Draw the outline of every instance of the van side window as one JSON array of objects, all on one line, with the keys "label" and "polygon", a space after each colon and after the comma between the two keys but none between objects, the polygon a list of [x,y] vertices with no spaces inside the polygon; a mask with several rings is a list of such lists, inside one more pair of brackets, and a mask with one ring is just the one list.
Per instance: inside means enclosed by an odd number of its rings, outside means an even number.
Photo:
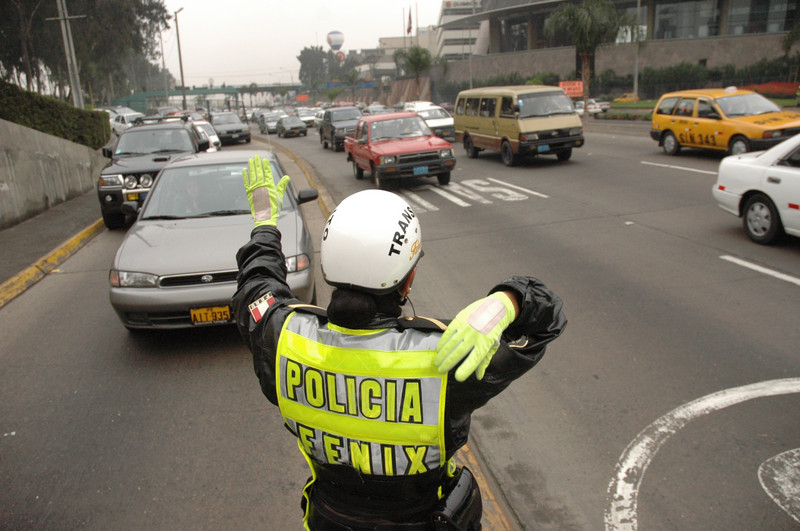
[{"label": "van side window", "polygon": [[480,117],[494,117],[496,105],[496,98],[483,98],[480,103]]},{"label": "van side window", "polygon": [[459,115],[464,115],[465,99],[462,98],[457,101],[455,114]]},{"label": "van side window", "polygon": [[468,98],[466,102],[466,106],[465,113],[468,116],[478,116],[479,109],[479,105],[480,101],[479,98]]},{"label": "van side window", "polygon": [[657,110],[657,114],[664,114],[668,115],[672,114],[676,104],[679,98],[677,97],[672,97],[670,98],[665,98],[659,105]]},{"label": "van side window", "polygon": [[503,97],[501,102],[501,106],[500,115],[508,117],[514,117],[513,103],[513,99],[510,97]]}]

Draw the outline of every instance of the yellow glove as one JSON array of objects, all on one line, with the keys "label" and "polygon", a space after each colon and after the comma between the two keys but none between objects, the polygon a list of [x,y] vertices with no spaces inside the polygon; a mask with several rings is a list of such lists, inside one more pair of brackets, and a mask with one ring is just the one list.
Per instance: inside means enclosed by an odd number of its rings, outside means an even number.
[{"label": "yellow glove", "polygon": [[456,381],[464,381],[474,372],[477,378],[482,379],[489,364],[498,347],[501,334],[514,319],[516,312],[513,304],[508,295],[500,291],[474,302],[458,313],[456,317],[448,326],[437,345],[437,353],[433,361],[441,374],[447,372],[461,362],[455,373]]},{"label": "yellow glove", "polygon": [[244,185],[256,227],[264,225],[277,226],[277,220],[282,208],[284,192],[290,180],[289,176],[284,176],[276,186],[273,177],[270,163],[268,159],[263,160],[257,155],[249,160],[249,176],[247,168],[242,170],[244,181]]}]

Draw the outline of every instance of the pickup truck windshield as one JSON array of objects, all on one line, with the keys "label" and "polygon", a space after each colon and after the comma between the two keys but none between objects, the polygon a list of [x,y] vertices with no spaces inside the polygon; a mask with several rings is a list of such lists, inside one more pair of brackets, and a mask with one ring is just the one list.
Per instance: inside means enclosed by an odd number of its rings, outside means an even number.
[{"label": "pickup truck windshield", "polygon": [[546,92],[539,92],[520,95],[518,98],[519,109],[519,118],[536,117],[547,116],[561,114],[571,114],[575,112],[572,102],[566,94],[562,91],[550,91]]},{"label": "pickup truck windshield", "polygon": [[330,114],[333,121],[356,120],[361,117],[361,112],[356,109],[346,109],[338,111],[334,111]]},{"label": "pickup truck windshield", "polygon": [[432,133],[421,117],[416,116],[402,118],[382,120],[371,123],[371,139],[374,141],[423,136],[432,136]]}]

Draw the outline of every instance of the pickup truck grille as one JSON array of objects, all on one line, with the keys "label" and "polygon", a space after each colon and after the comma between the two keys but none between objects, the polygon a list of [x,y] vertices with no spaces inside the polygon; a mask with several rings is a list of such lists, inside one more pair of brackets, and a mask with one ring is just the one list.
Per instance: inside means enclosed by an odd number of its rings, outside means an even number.
[{"label": "pickup truck grille", "polygon": [[421,152],[417,153],[403,154],[398,156],[398,163],[404,164],[407,163],[411,163],[431,161],[438,161],[440,158],[439,151],[429,151],[427,152]]}]

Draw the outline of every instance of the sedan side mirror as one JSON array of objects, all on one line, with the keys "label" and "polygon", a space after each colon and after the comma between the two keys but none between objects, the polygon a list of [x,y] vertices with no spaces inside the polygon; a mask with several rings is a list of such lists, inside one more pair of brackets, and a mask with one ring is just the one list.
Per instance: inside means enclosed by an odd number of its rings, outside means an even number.
[{"label": "sedan side mirror", "polygon": [[298,192],[297,198],[298,204],[300,204],[315,200],[318,198],[318,190],[309,188],[307,189],[303,189]]}]

